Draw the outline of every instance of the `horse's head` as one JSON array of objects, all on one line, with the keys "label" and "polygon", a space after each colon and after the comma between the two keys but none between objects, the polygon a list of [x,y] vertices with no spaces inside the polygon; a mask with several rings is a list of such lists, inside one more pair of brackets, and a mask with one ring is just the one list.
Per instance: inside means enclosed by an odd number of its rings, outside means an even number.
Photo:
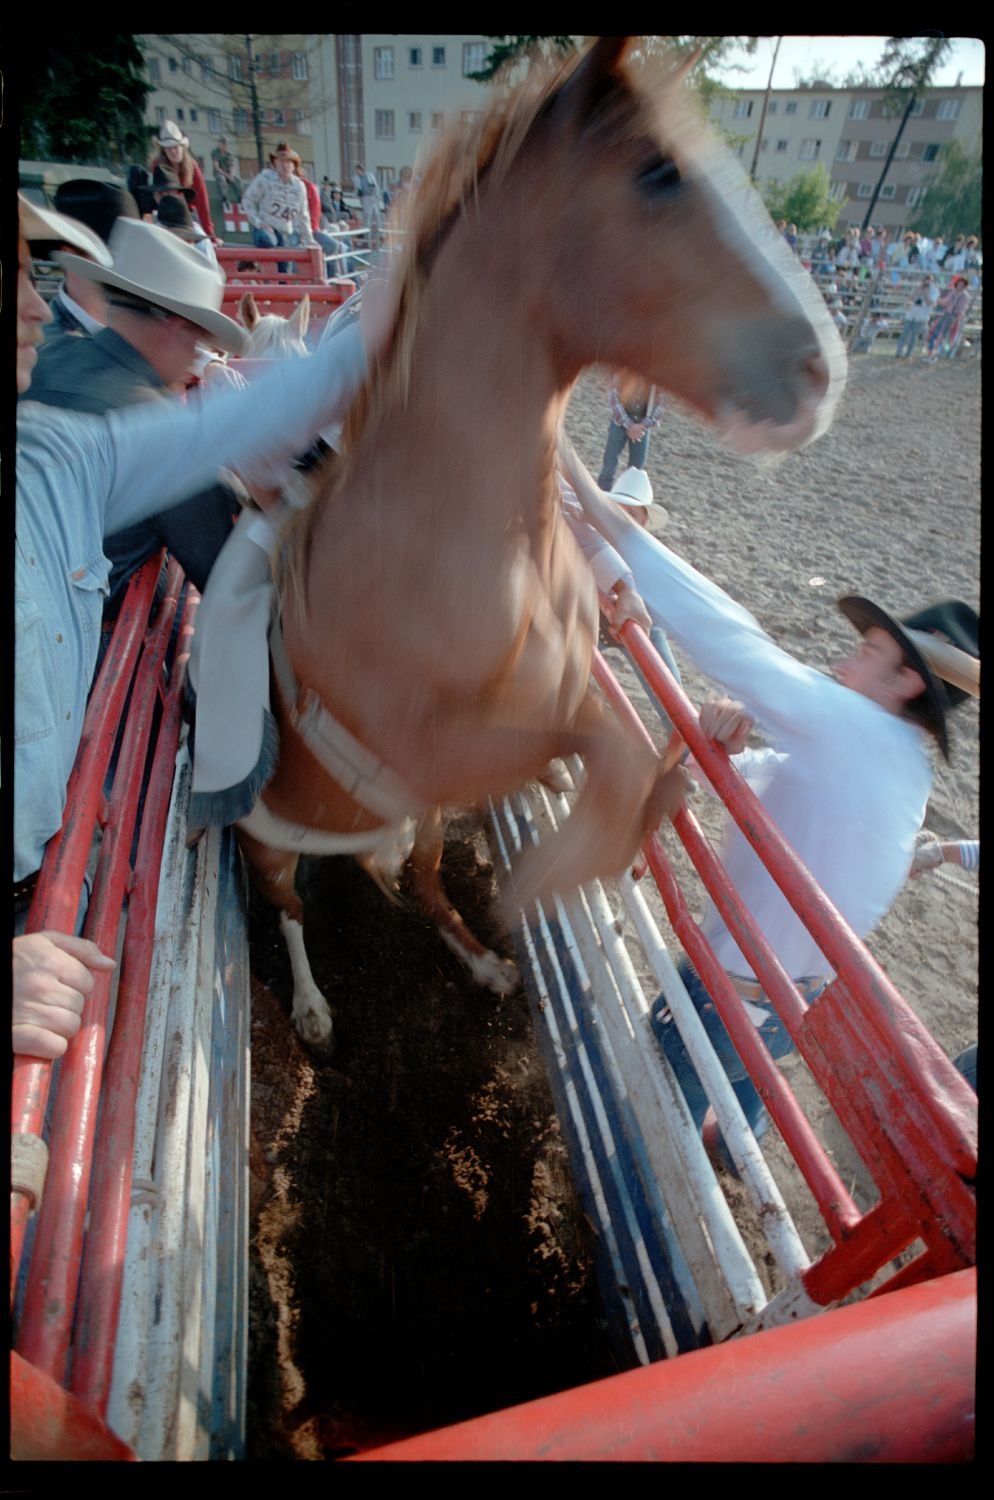
[{"label": "horse's head", "polygon": [[241,299],[239,306],[239,317],[249,333],[243,357],[257,359],[282,359],[309,353],[304,340],[309,322],[309,296],[305,294],[291,315],[285,318],[274,314],[261,315],[252,292],[248,290]]},{"label": "horse's head", "polygon": [[679,66],[625,63],[632,38],[602,38],[525,109],[505,106],[500,141],[482,125],[477,183],[463,192],[464,218],[489,234],[478,233],[476,273],[489,276],[492,299],[524,296],[529,337],[543,338],[556,367],[568,379],[593,362],[630,369],[681,397],[720,427],[738,447],[751,450],[795,448],[824,430],[844,381],[846,356],[815,285],[776,232],[759,198],[686,99]]}]

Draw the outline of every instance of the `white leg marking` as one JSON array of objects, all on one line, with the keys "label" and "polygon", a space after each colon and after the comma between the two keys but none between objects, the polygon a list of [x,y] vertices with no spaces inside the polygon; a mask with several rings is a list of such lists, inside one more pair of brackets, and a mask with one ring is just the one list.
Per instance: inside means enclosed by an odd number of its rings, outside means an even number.
[{"label": "white leg marking", "polygon": [[469,969],[477,983],[497,994],[510,994],[518,984],[518,972],[513,962],[502,958],[490,951],[474,956],[454,935],[439,928],[440,937],[450,949]]},{"label": "white leg marking", "polygon": [[292,1018],[295,1027],[304,1041],[311,1045],[325,1044],[331,1037],[333,1025],[329,1007],[313,978],[305,949],[302,925],[288,916],[286,912],[280,912],[280,925],[287,945],[294,981]]}]

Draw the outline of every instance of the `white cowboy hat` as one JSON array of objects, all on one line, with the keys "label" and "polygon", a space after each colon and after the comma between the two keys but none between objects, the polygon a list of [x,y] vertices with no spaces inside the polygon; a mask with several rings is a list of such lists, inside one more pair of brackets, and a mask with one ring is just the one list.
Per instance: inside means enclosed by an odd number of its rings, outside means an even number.
[{"label": "white cowboy hat", "polygon": [[18,199],[21,232],[28,241],[51,241],[73,245],[102,267],[109,268],[113,265],[112,253],[97,234],[75,219],[31,202],[27,197],[19,192]]},{"label": "white cowboy hat", "polygon": [[186,148],[190,145],[188,138],[184,136],[176,123],[170,120],[165,120],[156,143],[163,147],[180,146]]},{"label": "white cowboy hat", "polygon": [[609,493],[616,502],[626,506],[650,509],[663,519],[668,519],[668,513],[663,506],[654,500],[651,483],[645,470],[633,466],[626,470]]},{"label": "white cowboy hat", "polygon": [[210,334],[212,343],[232,354],[241,354],[246,338],[245,330],[221,312],[225,279],[198,251],[184,243],[166,229],[140,220],[119,219],[111,232],[110,247],[113,257],[113,270],[68,254],[55,255],[56,262],[88,279],[110,288],[118,288],[178,315]]}]

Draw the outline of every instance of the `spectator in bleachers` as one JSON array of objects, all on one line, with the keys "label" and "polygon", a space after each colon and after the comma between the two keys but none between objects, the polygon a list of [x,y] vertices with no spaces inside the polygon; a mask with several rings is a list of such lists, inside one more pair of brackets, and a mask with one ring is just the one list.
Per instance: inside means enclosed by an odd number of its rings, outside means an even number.
[{"label": "spectator in bleachers", "polygon": [[233,203],[240,203],[243,189],[243,185],[238,170],[238,161],[228,147],[225,137],[220,137],[217,144],[211,151],[211,160],[215,185],[225,211],[229,209]]},{"label": "spectator in bleachers", "polygon": [[354,189],[359,198],[363,222],[370,232],[370,249],[377,249],[379,233],[383,224],[381,192],[375,174],[365,169],[361,162],[356,164],[354,171]]},{"label": "spectator in bleachers", "polygon": [[977,235],[969,235],[966,241],[966,249],[967,255],[964,269],[971,271],[979,271],[982,267],[982,253]]},{"label": "spectator in bleachers", "polygon": [[919,265],[921,269],[936,274],[942,269],[943,261],[948,249],[941,235],[936,237],[920,256]]},{"label": "spectator in bleachers", "polygon": [[872,312],[862,320],[857,337],[854,341],[850,352],[856,354],[871,353],[878,334],[888,326],[886,320],[880,312]]},{"label": "spectator in bleachers", "polygon": [[156,142],[160,150],[150,163],[154,174],[156,166],[175,173],[182,187],[193,191],[193,201],[197,216],[203,228],[216,244],[222,243],[216,235],[212,220],[206,184],[201,169],[189,149],[189,142],[175,122],[167,120],[163,125]]},{"label": "spectator in bleachers", "polygon": [[158,206],[156,218],[157,224],[190,245],[202,255],[212,267],[222,275],[213,242],[193,218],[188,205],[183,199],[172,195],[163,195]]},{"label": "spectator in bleachers", "polygon": [[929,288],[934,285],[934,278],[928,275],[915,291],[911,300],[905,311],[901,333],[897,342],[895,353],[897,358],[911,358],[928,322],[932,306],[929,295]]},{"label": "spectator in bleachers", "polygon": [[965,235],[959,234],[955,238],[952,246],[943,260],[943,271],[956,273],[961,272],[965,269],[968,254]]},{"label": "spectator in bleachers", "polygon": [[[284,142],[280,142],[270,156],[270,166],[258,174],[245,188],[242,199],[242,207],[252,227],[253,242],[258,248],[296,247],[311,247],[317,244],[312,231],[306,189],[296,170],[301,166],[300,156]],[[278,271],[286,273],[289,262],[279,262]]]},{"label": "spectator in bleachers", "polygon": [[345,275],[348,262],[348,242],[340,239],[322,229],[322,195],[316,184],[310,180],[299,164],[294,166],[296,174],[302,182],[308,199],[308,209],[312,233],[316,242],[326,253],[326,274],[332,276]]}]

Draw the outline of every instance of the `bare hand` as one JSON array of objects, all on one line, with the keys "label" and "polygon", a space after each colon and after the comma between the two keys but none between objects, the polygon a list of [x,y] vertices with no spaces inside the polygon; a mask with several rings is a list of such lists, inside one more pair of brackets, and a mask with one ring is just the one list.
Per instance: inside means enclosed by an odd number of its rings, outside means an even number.
[{"label": "bare hand", "polygon": [[636,443],[641,441],[645,434],[645,426],[641,424],[635,424],[628,429],[628,437],[631,442]]},{"label": "bare hand", "polygon": [[651,627],[651,620],[643,600],[636,590],[630,586],[625,585],[617,590],[612,613],[612,624],[617,631],[629,620],[634,620],[647,634]]},{"label": "bare hand", "polygon": [[746,746],[748,737],[754,726],[755,720],[745,711],[743,704],[724,698],[707,700],[701,707],[699,718],[700,726],[703,734],[723,745],[729,755],[739,754]]},{"label": "bare hand", "polygon": [[17,936],[13,941],[13,1052],[44,1059],[54,1059],[63,1055],[71,1038],[79,1031],[85,998],[93,990],[95,973],[108,973],[116,967],[115,960],[105,955],[89,940],[53,931]]}]

